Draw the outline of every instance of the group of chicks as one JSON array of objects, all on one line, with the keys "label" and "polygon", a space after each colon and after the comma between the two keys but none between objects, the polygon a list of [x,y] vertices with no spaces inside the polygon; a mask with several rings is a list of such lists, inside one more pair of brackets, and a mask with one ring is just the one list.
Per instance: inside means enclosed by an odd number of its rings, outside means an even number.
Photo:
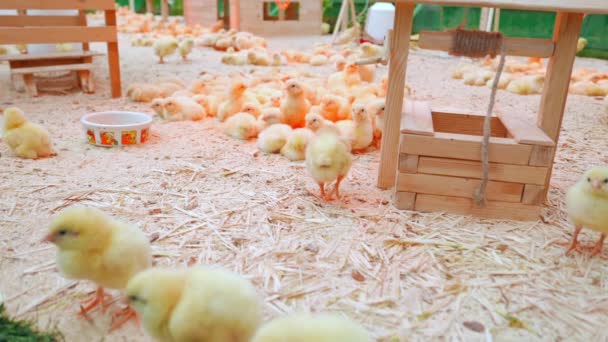
[{"label": "group of chicks", "polygon": [[[545,80],[546,68],[541,58],[529,58],[527,62],[522,62],[514,60],[507,60],[498,83],[498,89],[504,89],[510,92],[521,95],[541,94]],[[608,96],[608,73],[586,68],[579,68],[574,70],[571,76],[571,83],[569,89],[570,94],[600,97],[604,97]],[[491,87],[493,83],[498,63],[497,59],[487,58],[477,64],[463,64],[458,66],[452,74],[452,78],[457,79],[462,79],[465,84],[475,86],[486,86]]]},{"label": "group of chicks", "polygon": [[80,206],[63,209],[52,219],[48,232],[43,241],[55,244],[58,250],[56,260],[58,269],[66,278],[93,281],[98,287],[94,296],[80,305],[79,315],[89,318],[89,313],[99,306],[104,313],[111,303],[111,296],[105,292],[106,288],[122,290],[127,306],[112,313],[112,330],[117,329],[132,318],[140,318],[147,333],[157,341],[168,342],[183,341],[230,342],[279,342],[283,341],[320,342],[348,341],[353,342],[372,342],[365,328],[350,319],[338,314],[314,314],[300,313],[278,318],[263,325],[262,300],[252,284],[238,274],[217,266],[198,266],[171,268],[153,266],[152,253],[149,238],[137,227],[113,218],[97,208]]},{"label": "group of chicks", "polygon": [[[257,145],[260,151],[268,154],[279,153],[292,161],[306,160],[307,168],[320,187],[322,199],[331,200],[334,193],[339,198],[339,184],[347,174],[351,165],[351,152],[361,152],[373,145],[378,146],[381,139],[387,88],[387,75],[378,83],[374,83],[376,66],[358,66],[352,63],[343,62],[336,72],[325,78],[308,72],[283,72],[278,69],[269,71],[253,70],[250,74],[234,73],[224,76],[206,73],[187,86],[178,79],[164,78],[153,84],[149,83],[133,84],[127,89],[127,96],[134,101],[150,103],[151,107],[160,118],[170,121],[199,120],[208,117],[215,117],[223,126],[224,134],[240,140],[257,139]],[[326,195],[325,184],[336,181],[333,193]]]}]

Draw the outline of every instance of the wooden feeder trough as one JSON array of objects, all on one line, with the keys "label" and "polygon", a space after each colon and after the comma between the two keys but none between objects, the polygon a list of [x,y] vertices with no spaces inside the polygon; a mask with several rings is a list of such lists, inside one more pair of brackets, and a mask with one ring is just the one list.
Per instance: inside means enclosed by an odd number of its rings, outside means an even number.
[{"label": "wooden feeder trough", "polygon": [[[546,199],[570,81],[570,77],[576,53],[577,42],[585,14],[607,14],[608,10],[605,0],[396,0],[394,29],[389,34],[390,55],[387,105],[384,123],[378,183],[379,188],[395,188],[395,207],[411,210],[448,212],[486,217],[522,220],[537,219],[542,204]],[[519,113],[492,111],[490,139],[488,145],[488,182],[485,191],[485,205],[478,205],[474,199],[475,193],[482,181],[482,147],[484,114],[467,113],[461,110],[436,108],[425,102],[403,102],[403,95],[414,9],[417,3],[424,4],[471,6],[557,12],[552,39],[540,39],[503,37],[501,43],[505,55],[549,58],[536,124],[526,122],[518,117]],[[449,51],[453,48],[455,31],[441,32],[421,32],[419,42],[420,48]]]}]

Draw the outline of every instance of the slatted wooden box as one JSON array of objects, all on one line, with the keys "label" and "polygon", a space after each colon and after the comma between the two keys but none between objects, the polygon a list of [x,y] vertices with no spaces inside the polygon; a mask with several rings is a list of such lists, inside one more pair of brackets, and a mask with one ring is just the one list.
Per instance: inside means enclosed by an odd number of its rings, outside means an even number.
[{"label": "slatted wooden box", "polygon": [[482,178],[481,153],[484,113],[464,113],[460,110],[436,108],[425,102],[405,101],[402,119],[398,169],[395,191],[395,205],[400,209],[413,210],[425,212],[439,211],[460,214],[470,214],[482,217],[533,220],[538,218],[545,191],[545,187],[550,176],[550,168],[555,144],[541,129],[524,121],[513,114],[498,113],[492,120],[492,132],[489,147],[490,170],[486,196],[488,204],[482,208],[476,207],[472,197]]}]

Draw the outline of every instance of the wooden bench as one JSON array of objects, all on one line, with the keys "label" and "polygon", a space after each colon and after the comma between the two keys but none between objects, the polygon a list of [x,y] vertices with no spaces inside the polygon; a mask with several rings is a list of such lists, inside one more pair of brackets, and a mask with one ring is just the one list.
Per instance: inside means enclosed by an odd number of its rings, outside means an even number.
[{"label": "wooden bench", "polygon": [[[11,69],[11,77],[22,75],[28,91],[32,96],[38,96],[33,74],[38,73],[61,71],[74,71],[78,73],[80,85],[85,93],[95,92],[91,76],[92,58],[103,54],[89,51],[89,42],[105,42],[107,45],[112,97],[116,98],[121,96],[121,87],[115,5],[113,0],[0,0],[0,10],[16,10],[18,15],[0,15],[0,44],[40,44],[81,43],[84,51],[78,51],[62,53],[58,52],[50,53],[1,56],[0,61],[7,61]],[[103,10],[105,14],[105,26],[88,27],[85,10]],[[28,10],[78,10],[80,14],[76,16],[54,15],[29,15]]]}]

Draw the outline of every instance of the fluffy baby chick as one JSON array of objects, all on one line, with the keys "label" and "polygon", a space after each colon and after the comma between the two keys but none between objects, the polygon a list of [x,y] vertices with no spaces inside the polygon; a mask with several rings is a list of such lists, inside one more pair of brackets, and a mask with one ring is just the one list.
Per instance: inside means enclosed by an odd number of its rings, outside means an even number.
[{"label": "fluffy baby chick", "polygon": [[245,102],[244,101],[242,108],[241,107],[241,112],[247,113],[252,115],[256,118],[258,118],[261,114],[261,109],[260,105],[254,102],[249,101]]},{"label": "fluffy baby chick", "polygon": [[468,85],[477,86],[482,86],[486,84],[488,80],[494,77],[494,73],[492,71],[484,70],[478,70],[468,73],[463,76],[463,80],[464,84]]},{"label": "fluffy baby chick", "polygon": [[326,23],[322,23],[321,26],[321,34],[324,35],[328,34],[330,31],[330,24]]},{"label": "fluffy baby chick", "polygon": [[288,137],[292,131],[291,126],[284,124],[273,124],[262,130],[258,137],[257,145],[260,151],[267,153],[279,153],[283,146],[286,144]]},{"label": "fluffy baby chick", "polygon": [[305,90],[301,84],[294,80],[287,81],[286,88],[287,95],[281,105],[281,110],[284,116],[285,123],[295,128],[301,127],[305,127],[305,117],[310,108],[310,102],[307,100]]},{"label": "fluffy baby chick", "polygon": [[320,110],[319,112],[324,118],[333,122],[349,119],[351,115],[351,105],[348,100],[336,95],[328,94],[323,96],[321,101]]},{"label": "fluffy baby chick", "polygon": [[358,66],[359,74],[361,81],[366,82],[372,82],[375,80],[376,72],[376,65],[370,64],[372,65],[362,65]]},{"label": "fluffy baby chick", "polygon": [[376,147],[380,147],[380,144],[382,136],[382,132],[384,125],[384,116],[386,105],[385,99],[378,99],[367,103],[366,110],[372,121],[373,129],[373,134]]},{"label": "fluffy baby chick", "polygon": [[194,41],[192,38],[189,37],[185,38],[180,42],[179,41],[178,49],[183,61],[187,61],[188,59],[188,55],[192,52],[194,45]]},{"label": "fluffy baby chick", "polygon": [[305,156],[306,148],[309,142],[316,135],[313,131],[307,128],[299,128],[292,131],[289,135],[286,144],[281,148],[280,153],[291,161],[295,161],[304,160]]},{"label": "fluffy baby chick", "polygon": [[576,249],[578,245],[578,236],[582,228],[585,227],[601,232],[600,240],[596,244],[592,252],[592,256],[601,253],[604,240],[608,231],[608,167],[595,167],[585,173],[583,177],[572,187],[568,190],[566,201],[568,215],[575,225],[575,231],[570,246],[567,251],[567,254]]},{"label": "fluffy baby chick", "polygon": [[154,268],[141,272],[131,279],[127,285],[126,294],[131,304],[142,317],[145,330],[158,341],[165,342],[189,341],[224,342],[249,342],[262,320],[261,302],[255,289],[250,282],[227,270],[199,266],[187,269],[175,269]]},{"label": "fluffy baby chick", "polygon": [[384,47],[367,42],[364,42],[359,46],[361,51],[361,58],[365,58],[384,57],[385,53],[385,51]]},{"label": "fluffy baby chick", "polygon": [[166,118],[165,109],[164,110],[165,99],[161,98],[157,98],[152,101],[150,106],[159,117],[163,119]]},{"label": "fluffy baby chick", "polygon": [[[499,81],[498,82],[498,89],[505,89],[511,81],[515,79],[514,75],[509,73],[503,72],[500,77]],[[493,85],[494,80],[496,76],[495,75],[486,82],[486,86],[491,88]]]},{"label": "fluffy baby chick", "polygon": [[262,326],[256,333],[251,342],[333,342],[341,341],[356,342],[369,342],[373,341],[366,330],[361,326],[355,322],[347,318],[333,314],[319,314],[315,315],[307,314],[295,314],[290,316],[278,318]]},{"label": "fluffy baby chick", "polygon": [[572,84],[569,88],[569,93],[573,94],[589,96],[594,96],[601,97],[605,96],[608,92],[597,84],[590,81],[580,81]]},{"label": "fluffy baby chick", "polygon": [[345,82],[348,87],[352,87],[361,84],[362,80],[360,72],[360,67],[357,65],[353,63],[347,63],[344,70],[345,80]]},{"label": "fluffy baby chick", "polygon": [[261,130],[271,125],[280,123],[284,123],[284,117],[280,109],[275,107],[269,107],[262,109],[261,116],[257,119],[263,123]]},{"label": "fluffy baby chick", "polygon": [[219,104],[219,101],[217,97],[212,95],[195,95],[192,99],[194,100],[202,106],[205,110],[208,116],[216,116]]},{"label": "fluffy baby chick", "polygon": [[229,117],[241,111],[242,106],[245,101],[245,91],[247,90],[247,86],[242,82],[237,82],[232,85],[229,94],[228,99],[220,104],[218,108],[217,117],[220,121],[225,121]]},{"label": "fluffy baby chick", "polygon": [[469,64],[461,64],[457,66],[457,67],[452,73],[451,77],[454,79],[463,79],[463,78],[465,74],[469,74],[473,72],[480,70],[477,66]]},{"label": "fluffy baby chick", "polygon": [[311,57],[309,63],[313,66],[320,66],[324,65],[328,63],[328,57],[324,55],[320,54],[319,54]]},{"label": "fluffy baby chick", "polygon": [[337,122],[336,124],[341,131],[343,136],[347,138],[351,145],[351,149],[356,151],[364,149],[371,145],[373,140],[374,132],[372,121],[367,112],[365,106],[361,105],[353,106],[352,113],[352,120],[345,120]]},{"label": "fluffy baby chick", "polygon": [[506,90],[510,92],[522,95],[536,94],[540,94],[542,92],[544,80],[545,77],[542,75],[528,75],[514,80],[509,83]]},{"label": "fluffy baby chick", "polygon": [[585,48],[588,43],[587,39],[580,37],[577,42],[577,53],[581,51]]},{"label": "fluffy baby chick", "polygon": [[177,50],[179,45],[176,39],[172,37],[164,37],[157,40],[154,44],[154,50],[155,54],[159,57],[159,63],[162,64],[164,63],[164,58],[169,56],[173,54]]},{"label": "fluffy baby chick", "polygon": [[255,116],[249,113],[242,112],[236,114],[232,116],[226,120],[225,125],[224,133],[229,136],[238,139],[243,140],[247,140],[256,137],[258,134],[258,122]]},{"label": "fluffy baby chick", "polygon": [[[97,208],[76,206],[63,210],[52,219],[45,241],[54,243],[58,249],[57,258],[57,265],[59,269],[67,278],[92,281],[98,285],[98,289],[94,298],[81,306],[81,313],[85,314],[99,304],[105,310],[109,303],[103,288],[121,289],[125,288],[129,279],[139,272],[152,266],[152,256],[149,241],[145,234],[135,226],[114,219]],[[128,309],[122,313],[122,322],[115,322],[114,326],[117,327],[133,316],[134,312]]]},{"label": "fluffy baby chick", "polygon": [[[325,119],[320,113],[314,112],[308,113],[305,118],[306,120],[306,127],[315,133],[319,132],[323,130],[328,130],[332,131],[335,135],[340,135],[341,133],[337,126],[332,122]],[[349,149],[350,151],[350,146]]]},{"label": "fluffy baby chick", "polygon": [[331,200],[331,192],[328,196],[325,191],[325,184],[330,182],[337,181],[332,193],[335,193],[337,198],[339,198],[339,186],[341,182],[348,173],[352,163],[352,158],[348,147],[336,133],[330,130],[325,129],[321,129],[309,143],[306,150],[305,164],[312,177],[319,185],[321,192],[321,197],[326,200]]},{"label": "fluffy baby chick", "polygon": [[162,97],[161,93],[160,88],[155,85],[151,84],[147,84],[141,83],[143,84],[134,84],[130,85],[127,89],[126,95],[133,101],[138,102],[149,102],[156,98]]},{"label": "fluffy baby chick", "polygon": [[29,122],[22,110],[16,107],[11,107],[4,110],[4,121],[2,135],[5,142],[17,157],[28,159],[35,159],[48,157],[54,154],[49,133],[45,128],[37,124]]},{"label": "fluffy baby chick", "polygon": [[165,119],[172,121],[177,121],[192,120],[194,121],[203,119],[206,115],[204,108],[198,103],[190,97],[176,96],[172,96],[165,99],[163,106],[165,111]]}]

